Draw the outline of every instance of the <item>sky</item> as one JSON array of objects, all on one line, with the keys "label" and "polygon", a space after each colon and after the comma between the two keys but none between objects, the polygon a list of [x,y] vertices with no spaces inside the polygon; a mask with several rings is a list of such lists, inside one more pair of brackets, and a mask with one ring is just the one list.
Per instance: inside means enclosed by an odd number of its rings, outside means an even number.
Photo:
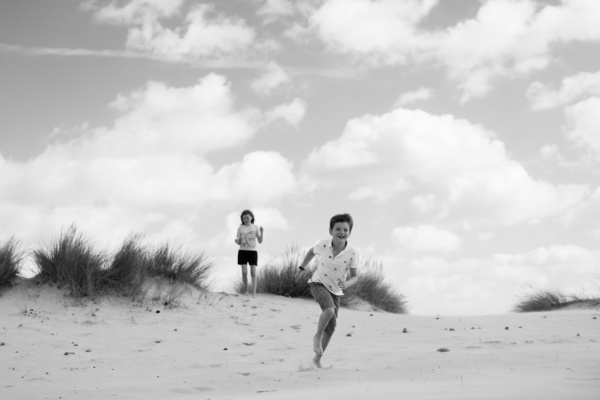
[{"label": "sky", "polygon": [[189,253],[204,253],[214,264],[215,290],[229,290],[240,275],[234,238],[242,210],[251,208],[266,237],[259,247],[259,266],[297,247],[301,253],[329,234],[329,218],[348,211],[355,220],[350,242],[361,250],[362,265],[380,265],[387,280],[405,297],[411,315],[469,315],[509,313],[522,297],[544,289],[579,295],[598,295],[600,288],[600,28],[600,3],[596,0],[464,0],[460,1],[416,0],[3,0],[0,4],[0,240],[15,237],[28,249],[48,245],[72,224],[100,250],[113,251],[131,234],[140,233],[149,247],[166,242]]}]

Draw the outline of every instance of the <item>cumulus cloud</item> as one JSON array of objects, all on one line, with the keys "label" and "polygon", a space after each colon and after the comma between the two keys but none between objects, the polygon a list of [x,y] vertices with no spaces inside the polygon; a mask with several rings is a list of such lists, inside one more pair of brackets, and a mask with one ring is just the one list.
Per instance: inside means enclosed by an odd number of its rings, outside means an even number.
[{"label": "cumulus cloud", "polygon": [[600,72],[594,73],[581,73],[566,77],[562,80],[560,88],[555,90],[550,86],[539,82],[535,82],[530,85],[527,91],[527,96],[530,102],[532,109],[539,110],[557,108],[565,106],[584,96],[600,96]]},{"label": "cumulus cloud", "polygon": [[305,162],[307,168],[316,172],[353,168],[355,184],[359,186],[374,184],[370,177],[382,176],[390,182],[397,180],[406,180],[414,184],[417,197],[432,194],[438,198],[436,202],[448,217],[458,218],[468,214],[474,221],[505,224],[514,224],[562,214],[579,203],[590,190],[584,185],[556,185],[532,178],[521,164],[510,158],[503,143],[497,139],[493,133],[477,125],[448,115],[436,116],[417,110],[397,109],[390,113],[379,116],[369,115],[349,121],[341,137],[326,143],[310,153]]},{"label": "cumulus cloud", "polygon": [[289,17],[295,14],[295,7],[294,3],[290,0],[261,0],[262,4],[258,10],[256,15],[263,17],[266,23],[271,23],[283,17]]},{"label": "cumulus cloud", "polygon": [[583,202],[569,212],[568,214],[564,216],[564,221],[570,226],[575,226],[580,227],[582,231],[587,230],[587,232],[592,233],[596,232],[598,228],[597,220],[600,220],[600,189],[598,186],[591,195]]},{"label": "cumulus cloud", "polygon": [[265,96],[270,94],[276,89],[282,85],[291,81],[290,77],[280,65],[274,62],[270,62],[268,66],[267,70],[264,75],[252,82],[251,86],[254,91],[259,94]]},{"label": "cumulus cloud", "polygon": [[[181,0],[172,1],[158,0],[135,0],[122,6],[111,3],[105,6],[97,6],[93,3],[87,7],[94,10],[95,16],[99,21],[125,25],[129,28],[126,45],[129,49],[151,54],[159,58],[174,61],[181,61],[212,58],[232,57],[241,55],[256,44],[256,32],[240,18],[219,13],[214,5],[206,4],[196,4],[188,10],[184,9],[185,2]],[[182,17],[178,25],[172,28],[163,20],[175,17]]]},{"label": "cumulus cloud", "polygon": [[276,200],[285,195],[293,193],[298,183],[292,171],[293,164],[278,153],[260,151],[246,154],[241,162],[226,166],[217,172],[218,181],[225,190],[222,200],[230,198],[243,198],[257,204],[266,204]]},{"label": "cumulus cloud", "polygon": [[445,31],[436,34],[435,45],[436,56],[448,67],[451,77],[461,82],[463,93],[463,100],[476,96],[480,96],[490,91],[492,78],[516,72],[527,72],[545,67],[549,61],[548,54],[548,39],[532,35],[530,24],[535,17],[536,5],[530,1],[497,0],[484,2],[474,18],[463,21]]},{"label": "cumulus cloud", "polygon": [[435,62],[448,70],[450,78],[458,82],[463,94],[463,101],[484,95],[492,89],[495,79],[526,74],[546,68],[553,60],[557,45],[577,41],[598,41],[600,37],[600,25],[596,23],[600,15],[600,5],[594,0],[565,0],[556,5],[540,5],[533,1],[495,0],[483,2],[473,18],[460,21],[446,29],[435,31],[426,31],[420,28],[420,24],[437,5],[438,1],[378,1],[356,0],[350,1],[330,0],[314,11],[310,20],[312,29],[331,51],[353,55],[362,63],[375,67],[383,65],[401,65],[410,60],[418,62]]},{"label": "cumulus cloud", "polygon": [[[444,29],[427,31],[421,25],[438,4],[438,0],[381,1],[355,0],[305,1],[293,3],[288,0],[260,0],[256,12],[268,23],[283,17],[298,16],[283,33],[283,37],[291,37],[301,42],[316,36],[332,53],[352,56],[357,63],[369,67],[403,65],[409,62],[436,64],[447,70],[449,78],[458,83],[464,101],[486,94],[492,89],[497,78],[520,76],[545,68],[552,62],[563,44],[574,42],[597,42],[600,38],[600,6],[596,0],[563,0],[557,4],[539,4],[532,0],[493,0],[482,2],[475,15]],[[265,39],[242,18],[210,4],[190,4],[181,0],[134,0],[124,4],[113,2],[103,5],[93,1],[85,3],[99,21],[124,25],[128,28],[126,47],[134,52],[172,61],[246,60],[259,49],[275,49],[279,47],[276,39]],[[281,71],[275,71],[262,82],[257,82],[260,91],[281,84]],[[543,101],[544,88],[532,86],[532,96],[539,92],[538,101]]]},{"label": "cumulus cloud", "polygon": [[211,225],[226,210],[248,203],[265,208],[273,223],[285,227],[285,222],[268,208],[292,193],[298,193],[299,182],[293,170],[293,164],[279,153],[262,151],[250,152],[238,161],[217,168],[208,161],[207,155],[223,149],[238,146],[251,139],[256,133],[262,118],[257,110],[239,110],[235,106],[228,82],[222,77],[211,74],[201,79],[195,86],[176,88],[156,81],[139,90],[121,95],[112,105],[119,114],[112,126],[96,128],[72,140],[53,144],[38,156],[26,162],[16,162],[0,159],[0,221],[5,228],[28,238],[44,233],[51,233],[74,222],[95,237],[121,239],[134,230],[157,238],[168,235],[185,243],[194,243],[196,247],[211,234],[208,230],[198,228]]},{"label": "cumulus cloud", "polygon": [[407,180],[400,179],[395,181],[369,185],[360,186],[350,193],[349,198],[355,200],[359,200],[372,199],[377,202],[386,202],[390,200],[399,193],[409,190],[411,186]]},{"label": "cumulus cloud", "polygon": [[432,89],[428,88],[420,88],[415,91],[408,92],[401,94],[394,104],[392,108],[400,108],[418,101],[422,100],[426,100],[432,97],[433,93]]},{"label": "cumulus cloud", "polygon": [[567,137],[574,142],[580,147],[587,151],[591,152],[595,158],[600,159],[600,132],[598,128],[600,125],[600,113],[597,112],[600,110],[600,97],[594,97],[571,106],[565,109],[565,113],[568,125],[567,132]]},{"label": "cumulus cloud", "polygon": [[293,127],[297,127],[303,119],[306,112],[306,103],[303,99],[296,98],[290,103],[277,106],[265,113],[265,124],[271,124],[278,120],[283,121]]},{"label": "cumulus cloud", "polygon": [[463,89],[463,100],[486,94],[492,87],[493,79],[497,77],[521,75],[545,68],[552,62],[556,46],[574,41],[598,41],[600,37],[600,26],[594,22],[600,17],[600,7],[597,1],[589,0],[565,0],[557,5],[538,5],[532,1],[495,0],[483,3],[475,18],[460,23],[437,35],[437,39],[434,48],[440,59],[448,68],[452,77],[460,81]]},{"label": "cumulus cloud", "polygon": [[450,231],[429,225],[421,225],[413,227],[407,227],[395,228],[392,233],[392,238],[398,247],[404,250],[412,252],[444,252],[455,251],[459,249],[461,245],[461,240],[459,236]]},{"label": "cumulus cloud", "polygon": [[132,0],[120,6],[115,0],[108,4],[100,5],[98,0],[89,0],[82,3],[83,8],[94,12],[95,18],[99,21],[125,25],[143,23],[147,20],[172,17],[180,13],[181,9],[186,0]]},{"label": "cumulus cloud", "polygon": [[[404,62],[408,56],[418,49],[421,39],[415,31],[417,25],[430,11],[437,4],[437,0],[418,1],[414,0],[404,1],[384,0],[375,2],[367,0],[331,0],[326,2],[318,9],[313,14],[310,21],[313,28],[333,52],[345,52],[353,54],[369,63],[376,63],[392,64]],[[364,58],[364,54],[368,54],[372,57]]]},{"label": "cumulus cloud", "polygon": [[250,109],[244,112],[236,112],[229,82],[222,75],[210,74],[199,80],[196,85],[180,88],[170,87],[161,82],[150,82],[142,89],[119,96],[110,106],[120,113],[113,128],[98,133],[97,145],[101,146],[107,151],[117,151],[122,148],[129,152],[139,152],[145,154],[150,151],[157,151],[163,153],[167,151],[193,151],[200,154],[244,144],[256,133],[256,127],[252,117],[258,111]]}]

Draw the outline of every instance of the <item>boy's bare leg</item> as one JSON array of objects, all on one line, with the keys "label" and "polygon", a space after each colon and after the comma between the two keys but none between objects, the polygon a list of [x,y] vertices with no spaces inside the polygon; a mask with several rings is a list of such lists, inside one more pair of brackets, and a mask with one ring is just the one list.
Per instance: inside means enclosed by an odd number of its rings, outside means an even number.
[{"label": "boy's bare leg", "polygon": [[324,310],[320,316],[318,323],[317,332],[313,338],[313,349],[315,353],[313,360],[314,365],[321,369],[320,360],[323,354],[325,349],[330,341],[331,335],[325,334],[324,330],[335,313],[333,308],[329,308]]},{"label": "boy's bare leg", "polygon": [[247,296],[249,294],[248,285],[247,270],[247,266],[245,265],[241,265],[242,273],[242,277],[244,289],[244,292]]},{"label": "boy's bare leg", "polygon": [[314,365],[318,368],[322,368],[320,361],[325,350],[331,338],[330,334],[324,332],[322,336],[321,345],[322,350],[323,352],[319,355],[320,354],[316,354],[313,358],[313,365]]},{"label": "boy's bare leg", "polygon": [[252,265],[250,266],[251,270],[251,277],[252,281],[253,297],[255,297],[256,296],[257,284],[256,265]]}]

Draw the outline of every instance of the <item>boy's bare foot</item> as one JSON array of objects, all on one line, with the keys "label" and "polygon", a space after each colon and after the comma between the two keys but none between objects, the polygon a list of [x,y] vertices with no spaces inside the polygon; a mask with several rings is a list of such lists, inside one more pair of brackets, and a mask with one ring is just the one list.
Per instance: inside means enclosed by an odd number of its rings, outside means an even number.
[{"label": "boy's bare foot", "polygon": [[313,338],[313,349],[316,355],[316,357],[318,356],[320,360],[321,355],[322,357],[323,351],[323,350],[321,342],[321,338],[317,335],[316,334]]},{"label": "boy's bare foot", "polygon": [[321,358],[321,355],[318,355],[316,354],[313,359],[312,362],[313,366],[320,369],[322,368],[322,366],[320,362]]}]

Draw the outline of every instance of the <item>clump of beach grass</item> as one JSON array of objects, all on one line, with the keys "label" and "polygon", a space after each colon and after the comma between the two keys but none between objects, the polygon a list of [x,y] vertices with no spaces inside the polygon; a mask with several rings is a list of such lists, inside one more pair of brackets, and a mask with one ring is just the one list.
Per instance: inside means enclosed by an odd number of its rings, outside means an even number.
[{"label": "clump of beach grass", "polygon": [[191,255],[174,249],[168,244],[160,246],[154,250],[148,249],[141,244],[142,236],[138,234],[130,235],[113,254],[96,251],[93,245],[72,225],[67,231],[62,233],[50,246],[33,251],[34,261],[38,268],[37,278],[43,283],[54,283],[60,288],[66,287],[69,291],[69,295],[75,298],[96,297],[115,294],[124,296],[141,303],[151,291],[152,301],[160,301],[171,305],[177,303],[187,291],[187,286],[206,291],[210,286],[209,275],[213,265],[203,254]]},{"label": "clump of beach grass", "polygon": [[209,276],[212,269],[213,265],[203,253],[192,255],[172,248],[168,243],[159,247],[149,255],[146,272],[149,277],[155,277],[164,278],[173,283],[179,283],[188,284],[200,290],[206,290],[209,286]]},{"label": "clump of beach grass", "polygon": [[[306,254],[293,244],[285,250],[282,254],[274,256],[258,269],[257,293],[264,293],[296,298],[312,298],[308,282],[315,267],[314,261],[304,272],[298,269]],[[352,308],[364,302],[377,309],[392,313],[407,314],[406,302],[404,296],[397,291],[390,282],[385,279],[381,265],[369,258],[361,263],[358,269],[359,280],[356,284],[345,291],[345,295],[341,297],[341,306]],[[235,291],[240,294],[245,293],[241,280],[236,283]]]},{"label": "clump of beach grass", "polygon": [[94,296],[99,294],[103,277],[103,269],[106,265],[107,259],[103,254],[95,250],[93,245],[72,225],[67,231],[62,233],[54,243],[46,248],[34,250],[33,255],[34,260],[39,269],[38,277],[44,282],[52,282],[61,288],[66,287],[72,297],[77,298]]},{"label": "clump of beach grass", "polygon": [[19,242],[13,237],[12,237],[0,243],[0,288],[11,286],[19,273],[21,261],[23,260],[24,254],[19,247]]},{"label": "clump of beach grass", "polygon": [[146,276],[145,272],[148,262],[148,256],[147,252],[140,243],[143,235],[135,234],[124,240],[123,244],[114,254],[103,279],[103,285],[110,288],[119,294],[130,298],[135,301],[142,301],[145,294],[145,284]]},{"label": "clump of beach grass", "polygon": [[351,307],[356,303],[358,299],[367,303],[376,308],[390,313],[403,314],[407,314],[407,312],[405,296],[398,292],[391,282],[385,279],[382,264],[373,259],[366,259],[358,269],[359,278],[356,284],[345,291],[345,295],[341,299],[341,305]]},{"label": "clump of beach grass", "polygon": [[600,299],[586,296],[574,295],[566,295],[557,291],[540,291],[527,295],[513,308],[517,312],[551,311],[575,305],[600,305]]}]

